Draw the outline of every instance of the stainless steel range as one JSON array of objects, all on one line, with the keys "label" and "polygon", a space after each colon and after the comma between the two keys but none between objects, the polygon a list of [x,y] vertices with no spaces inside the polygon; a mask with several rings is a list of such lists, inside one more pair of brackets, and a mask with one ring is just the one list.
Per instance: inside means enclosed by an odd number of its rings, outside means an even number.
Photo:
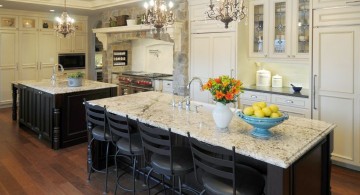
[{"label": "stainless steel range", "polygon": [[118,74],[119,86],[119,95],[123,95],[141,92],[148,91],[154,91],[155,89],[155,80],[161,77],[165,77],[173,75],[158,73],[152,73],[140,71],[128,71],[126,72],[122,72],[119,76]]}]

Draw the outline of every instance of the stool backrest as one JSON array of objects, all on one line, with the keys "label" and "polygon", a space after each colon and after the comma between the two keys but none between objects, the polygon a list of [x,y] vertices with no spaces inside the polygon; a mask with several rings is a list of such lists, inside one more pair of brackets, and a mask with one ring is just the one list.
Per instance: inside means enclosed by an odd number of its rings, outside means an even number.
[{"label": "stool backrest", "polygon": [[166,156],[169,158],[170,162],[170,172],[172,173],[164,173],[167,174],[173,174],[173,165],[172,150],[171,129],[167,130],[161,129],[156,127],[152,127],[144,124],[138,121],[138,128],[140,132],[141,137],[144,150],[145,158],[145,159],[149,159],[148,154],[150,152],[160,155]]},{"label": "stool backrest", "polygon": [[115,137],[118,138],[124,138],[128,140],[129,141],[129,145],[130,151],[132,154],[131,145],[131,140],[130,136],[131,132],[131,128],[129,125],[129,121],[128,116],[125,117],[111,113],[106,110],[105,114],[107,119],[108,125],[110,131],[111,137],[112,135],[112,140],[116,140]]},{"label": "stool backrest", "polygon": [[[100,106],[89,104],[84,98],[85,109],[86,113],[86,117],[87,127],[91,122],[91,125],[100,126],[104,127],[104,134],[105,132],[105,126],[106,122],[105,117],[105,108]],[[90,128],[89,130],[91,130]]]},{"label": "stool backrest", "polygon": [[196,139],[191,137],[189,132],[188,137],[190,142],[193,159],[194,167],[196,179],[201,184],[199,177],[199,169],[207,173],[208,174],[212,174],[213,176],[225,179],[232,183],[233,187],[233,194],[236,195],[235,163],[235,147],[232,147],[232,150],[230,150],[220,147],[212,145],[199,141]]}]

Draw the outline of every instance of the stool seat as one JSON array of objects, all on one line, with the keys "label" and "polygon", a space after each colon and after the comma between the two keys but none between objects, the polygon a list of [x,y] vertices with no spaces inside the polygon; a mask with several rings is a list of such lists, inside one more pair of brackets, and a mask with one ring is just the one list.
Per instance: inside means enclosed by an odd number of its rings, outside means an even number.
[{"label": "stool seat", "polygon": [[[237,182],[236,186],[236,195],[247,195],[262,194],[263,190],[263,187],[265,183],[263,176],[259,172],[252,168],[244,165],[236,165],[236,178]],[[225,179],[217,177],[209,173],[204,173],[202,177],[203,186],[208,194],[219,195],[233,195],[233,188],[232,183]]]},{"label": "stool seat", "polygon": [[111,135],[107,132],[104,133],[104,127],[100,126],[95,126],[92,130],[91,132],[94,139],[96,140],[103,141],[107,141],[111,140]]},{"label": "stool seat", "polygon": [[131,134],[130,138],[131,140],[131,152],[130,149],[129,140],[125,138],[120,138],[116,143],[116,145],[118,149],[122,153],[128,155],[142,155],[143,153],[142,143],[141,138],[139,133],[135,133],[137,134]]},{"label": "stool seat", "polygon": [[[189,148],[181,147],[174,147],[172,148],[173,154],[173,174],[177,175],[181,175],[192,172],[193,168],[193,163],[191,154],[191,150]],[[157,154],[153,154],[151,157],[151,165],[154,170],[155,171],[161,174],[170,175],[171,173],[171,167],[170,160],[169,156],[166,156]]]}]

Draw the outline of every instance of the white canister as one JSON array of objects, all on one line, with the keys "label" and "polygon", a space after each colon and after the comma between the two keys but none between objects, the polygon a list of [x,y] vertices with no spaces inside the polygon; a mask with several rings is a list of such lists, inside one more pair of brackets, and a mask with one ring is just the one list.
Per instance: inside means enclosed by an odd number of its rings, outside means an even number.
[{"label": "white canister", "polygon": [[260,86],[269,87],[271,86],[271,72],[267,70],[263,69],[256,71],[256,86]]},{"label": "white canister", "polygon": [[282,86],[282,76],[276,74],[275,76],[272,76],[272,87],[274,87],[277,88],[275,87],[281,88]]}]

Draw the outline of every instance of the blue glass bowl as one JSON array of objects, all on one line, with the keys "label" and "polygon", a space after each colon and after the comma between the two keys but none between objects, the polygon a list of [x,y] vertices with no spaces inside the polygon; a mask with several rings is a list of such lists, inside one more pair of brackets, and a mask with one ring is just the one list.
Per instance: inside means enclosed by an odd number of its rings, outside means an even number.
[{"label": "blue glass bowl", "polygon": [[271,137],[272,135],[272,133],[268,130],[271,128],[282,123],[283,121],[288,119],[289,118],[288,114],[284,113],[281,114],[283,114],[281,117],[277,118],[260,118],[256,117],[248,116],[242,113],[242,111],[239,111],[235,114],[247,123],[254,127],[251,132],[252,135],[259,138],[267,139]]}]

